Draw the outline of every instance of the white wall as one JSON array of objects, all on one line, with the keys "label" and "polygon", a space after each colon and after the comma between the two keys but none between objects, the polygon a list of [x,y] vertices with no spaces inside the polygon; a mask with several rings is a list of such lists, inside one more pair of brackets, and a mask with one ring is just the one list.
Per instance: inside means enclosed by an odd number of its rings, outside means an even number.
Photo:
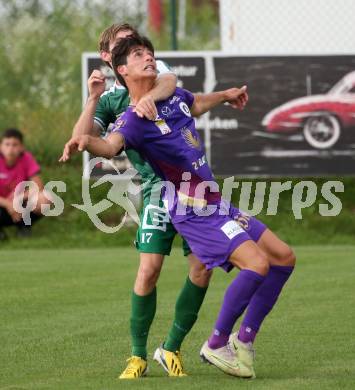
[{"label": "white wall", "polygon": [[220,0],[221,48],[225,51],[230,51],[242,54],[341,54],[355,54],[355,0]]}]

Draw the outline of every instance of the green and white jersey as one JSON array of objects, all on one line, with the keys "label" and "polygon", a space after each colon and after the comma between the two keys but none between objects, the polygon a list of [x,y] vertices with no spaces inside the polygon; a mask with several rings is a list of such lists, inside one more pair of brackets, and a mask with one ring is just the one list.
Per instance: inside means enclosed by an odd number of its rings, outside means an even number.
[{"label": "green and white jersey", "polygon": [[[106,135],[109,125],[115,122],[118,117],[125,111],[129,104],[130,100],[127,89],[122,86],[115,83],[111,88],[103,93],[100,98],[97,105],[94,117],[94,121],[100,126],[102,136]],[[144,202],[149,201],[151,190],[153,185],[162,180],[154,172],[149,164],[134,150],[127,150],[126,153],[129,160],[136,170],[140,173],[144,185],[143,198]],[[165,73],[172,73],[167,64],[162,61],[158,60],[157,63],[158,76]]]},{"label": "green and white jersey", "polygon": [[127,89],[122,86],[115,83],[110,89],[106,91],[100,96],[96,109],[94,117],[94,121],[100,126],[101,130],[101,135],[104,136],[106,135],[108,128],[110,124],[115,122],[118,117],[125,111],[129,104],[130,100],[129,95]]}]

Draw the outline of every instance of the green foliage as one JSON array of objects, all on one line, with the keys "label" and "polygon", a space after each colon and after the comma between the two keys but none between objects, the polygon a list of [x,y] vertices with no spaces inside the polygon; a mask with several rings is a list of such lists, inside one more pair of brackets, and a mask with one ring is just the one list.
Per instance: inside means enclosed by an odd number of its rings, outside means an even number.
[{"label": "green foliage", "polygon": [[0,87],[1,91],[0,106],[1,124],[3,128],[17,126],[25,132],[27,145],[42,163],[51,164],[56,162],[64,144],[71,132],[74,124],[81,111],[81,54],[85,51],[96,51],[98,38],[101,31],[114,22],[126,20],[124,9],[120,14],[120,18],[116,19],[117,9],[114,13],[115,1],[104,2],[101,6],[89,1],[82,2],[65,0],[52,0],[46,2],[32,1],[22,4],[15,1],[7,1],[5,11],[0,18]]},{"label": "green foliage", "polygon": [[[24,1],[8,0],[0,2],[3,10],[0,16],[0,112],[1,128],[17,127],[24,131],[27,145],[43,164],[55,164],[65,142],[71,133],[73,126],[81,111],[81,54],[85,51],[96,51],[99,34],[108,26],[115,22],[129,22],[138,27],[145,26],[145,15],[139,13],[132,19],[126,8],[121,6],[115,1],[95,2],[87,0],[30,0]],[[188,38],[181,42],[181,49],[208,48],[217,47],[218,38],[217,27],[209,28],[216,25],[216,17],[210,5],[206,4],[197,9],[191,5],[188,6]],[[166,1],[166,21],[162,38],[155,37],[157,49],[167,49],[170,40],[168,3]]]},{"label": "green foliage", "polygon": [[[186,26],[185,37],[178,37],[178,50],[220,50],[219,21],[218,7],[214,5],[214,1],[209,0],[207,1],[186,1]],[[171,0],[163,0],[165,20],[162,27],[162,31],[158,34],[150,31],[156,50],[171,50],[171,17],[170,12]]]}]

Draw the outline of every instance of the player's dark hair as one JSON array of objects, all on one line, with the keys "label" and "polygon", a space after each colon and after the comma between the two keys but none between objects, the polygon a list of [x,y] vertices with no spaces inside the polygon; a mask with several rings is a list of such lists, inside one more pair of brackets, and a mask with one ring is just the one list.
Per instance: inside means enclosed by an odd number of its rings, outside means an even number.
[{"label": "player's dark hair", "polygon": [[112,62],[113,68],[115,75],[119,81],[123,86],[127,88],[124,78],[118,73],[117,68],[118,66],[127,64],[127,56],[131,53],[133,49],[139,46],[144,47],[151,51],[154,56],[154,49],[153,45],[150,40],[146,37],[136,34],[133,35],[129,36],[120,40],[117,45],[113,48],[111,53],[112,57]]},{"label": "player's dark hair", "polygon": [[1,140],[5,139],[6,138],[14,138],[18,140],[22,143],[23,143],[24,136],[23,135],[20,130],[19,130],[15,128],[7,128],[1,135]]}]

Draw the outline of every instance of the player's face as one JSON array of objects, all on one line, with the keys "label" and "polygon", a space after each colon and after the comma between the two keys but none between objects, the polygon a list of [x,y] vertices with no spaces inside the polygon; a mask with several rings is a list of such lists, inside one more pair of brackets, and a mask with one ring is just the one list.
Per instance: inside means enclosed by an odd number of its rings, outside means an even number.
[{"label": "player's face", "polygon": [[131,51],[127,58],[127,65],[125,65],[126,70],[126,74],[132,79],[150,78],[155,79],[157,75],[156,61],[152,52],[147,48],[140,46],[138,46]]},{"label": "player's face", "polygon": [[111,52],[114,47],[118,44],[119,40],[127,37],[133,34],[133,31],[129,30],[125,30],[123,31],[119,31],[116,35],[114,39],[110,41],[109,46],[109,52],[102,52],[100,53],[102,60],[103,60],[110,63],[112,67],[112,59]]},{"label": "player's face", "polygon": [[7,163],[12,164],[16,161],[24,149],[23,144],[16,138],[4,138],[1,143],[0,146],[0,150],[5,159]]}]

